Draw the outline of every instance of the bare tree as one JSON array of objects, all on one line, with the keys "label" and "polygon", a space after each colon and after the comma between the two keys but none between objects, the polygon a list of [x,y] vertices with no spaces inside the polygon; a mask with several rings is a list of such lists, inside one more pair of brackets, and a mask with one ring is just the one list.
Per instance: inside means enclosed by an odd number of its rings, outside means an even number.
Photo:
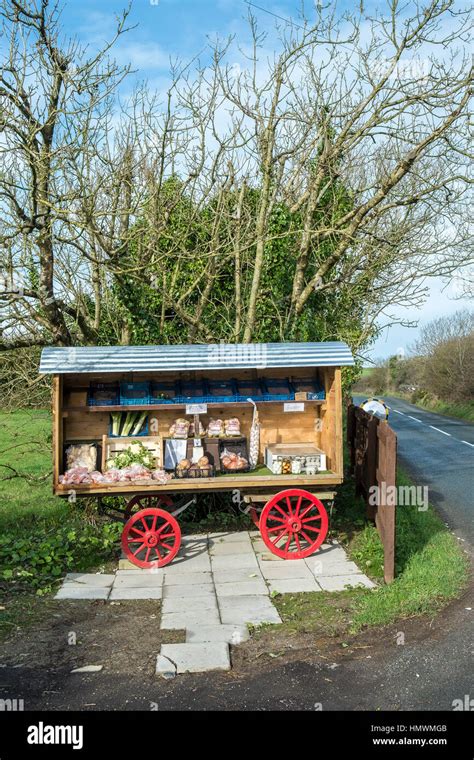
[{"label": "bare tree", "polygon": [[[57,43],[41,41],[47,1],[34,13],[17,0],[4,0],[4,16],[15,41],[20,33],[34,36],[45,49],[40,59],[13,44],[10,68],[22,72],[34,67],[37,87],[61,81],[52,140],[39,164],[34,140],[43,148],[44,136],[24,109],[22,91],[17,82],[13,102],[7,86],[0,96],[11,111],[8,151],[1,158],[0,187],[10,214],[3,225],[8,267],[25,272],[30,261],[39,280],[19,301],[7,293],[3,334],[6,344],[49,341],[94,340],[107,318],[121,341],[148,339],[139,317],[158,327],[160,340],[237,340],[344,337],[356,348],[373,338],[375,320],[395,305],[407,307],[421,300],[427,277],[448,276],[473,259],[468,206],[470,145],[468,131],[472,73],[467,47],[471,25],[469,13],[450,0],[418,0],[403,6],[391,0],[373,18],[362,9],[345,15],[318,4],[313,18],[279,26],[278,42],[260,32],[254,15],[249,16],[251,44],[240,48],[234,39],[215,42],[205,60],[173,65],[170,85],[164,98],[142,87],[118,116],[111,97],[122,72],[107,61],[106,54],[62,75]],[[35,178],[49,166],[48,198],[38,218]],[[35,99],[24,83],[25,94],[44,110],[47,97]],[[48,111],[34,118],[49,126]],[[28,167],[30,179],[22,186],[23,167]],[[49,234],[41,228],[46,213]],[[135,307],[144,292],[146,304]],[[14,85],[14,74],[3,77]]]},{"label": "bare tree", "polygon": [[[86,167],[91,155],[97,156],[112,96],[127,71],[110,62],[108,53],[115,40],[125,31],[127,11],[118,19],[115,36],[104,49],[88,57],[77,41],[63,41],[60,33],[58,8],[47,0],[2,0],[0,10],[5,56],[0,65],[0,205],[1,210],[0,241],[4,253],[2,286],[0,290],[1,318],[1,347],[6,348],[50,342],[65,346],[75,340],[88,341],[94,338],[96,321],[89,311],[81,281],[87,282],[90,274],[87,261],[76,254],[83,224],[77,216],[83,183],[71,182],[70,169],[72,163]],[[97,267],[100,262],[89,249],[89,261]]]}]

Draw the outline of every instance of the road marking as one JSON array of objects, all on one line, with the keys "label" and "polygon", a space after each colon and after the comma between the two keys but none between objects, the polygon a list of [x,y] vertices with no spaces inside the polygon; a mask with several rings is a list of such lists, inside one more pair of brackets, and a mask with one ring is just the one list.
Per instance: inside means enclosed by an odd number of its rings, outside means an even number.
[{"label": "road marking", "polygon": [[409,418],[415,421],[416,421],[421,424],[424,424],[420,419],[416,418],[411,415],[407,415]]},{"label": "road marking", "polygon": [[471,443],[464,440],[461,440],[461,442],[471,447],[474,447],[474,444]]},{"label": "road marking", "polygon": [[430,425],[429,427],[447,436],[450,436],[451,438],[451,434],[440,429],[434,426]]},{"label": "road marking", "polygon": [[395,409],[392,409],[392,411],[403,416],[404,416],[406,415],[402,412]]}]

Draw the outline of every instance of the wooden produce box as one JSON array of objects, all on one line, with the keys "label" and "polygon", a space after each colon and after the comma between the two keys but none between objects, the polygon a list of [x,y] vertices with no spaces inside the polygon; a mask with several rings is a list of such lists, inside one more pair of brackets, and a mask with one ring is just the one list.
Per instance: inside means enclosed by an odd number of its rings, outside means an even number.
[{"label": "wooden produce box", "polygon": [[163,454],[162,455],[163,447],[162,437],[158,435],[153,436],[129,437],[110,438],[104,435],[102,439],[102,472],[106,472],[106,462],[116,454],[128,448],[130,444],[139,442],[155,457],[155,465],[157,469],[162,468]]}]

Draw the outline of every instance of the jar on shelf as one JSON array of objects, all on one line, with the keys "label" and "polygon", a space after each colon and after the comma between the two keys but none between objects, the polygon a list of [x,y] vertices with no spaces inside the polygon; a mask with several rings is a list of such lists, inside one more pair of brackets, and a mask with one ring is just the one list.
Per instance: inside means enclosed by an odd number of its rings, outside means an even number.
[{"label": "jar on shelf", "polygon": [[300,474],[302,469],[302,466],[300,458],[296,458],[291,461],[291,470],[292,474]]},{"label": "jar on shelf", "polygon": [[281,457],[276,457],[278,458],[275,458],[272,464],[272,473],[276,475],[278,475],[282,474],[282,461]]}]

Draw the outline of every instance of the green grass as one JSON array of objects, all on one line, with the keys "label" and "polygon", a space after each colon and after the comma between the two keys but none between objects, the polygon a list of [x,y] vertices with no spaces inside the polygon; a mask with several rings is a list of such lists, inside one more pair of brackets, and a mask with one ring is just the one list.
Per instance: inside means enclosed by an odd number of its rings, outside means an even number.
[{"label": "green grass", "polygon": [[474,402],[457,403],[451,402],[445,402],[440,400],[432,401],[418,400],[414,404],[428,411],[431,411],[439,414],[458,418],[470,422],[474,422]]},{"label": "green grass", "polygon": [[[355,589],[334,593],[299,594],[278,596],[274,600],[289,632],[299,629],[317,632],[326,630],[330,635],[354,634],[366,627],[387,625],[397,620],[424,614],[435,614],[451,600],[458,597],[467,584],[469,567],[466,555],[462,552],[456,539],[446,528],[431,506],[425,511],[420,511],[415,507],[402,506],[398,508],[396,542],[397,578],[389,585],[383,583],[383,548],[375,526],[365,519],[365,506],[362,500],[355,497],[352,483],[347,480],[338,493],[331,533],[344,544],[349,555],[368,576],[381,585],[375,590]],[[398,471],[397,485],[412,485],[411,481],[404,472]]]},{"label": "green grass", "polygon": [[119,525],[98,517],[95,504],[88,501],[76,505],[52,495],[50,414],[45,410],[0,411],[0,590],[8,596],[46,593],[54,589],[60,576],[69,570],[83,570],[101,567],[113,558],[118,550]]}]

